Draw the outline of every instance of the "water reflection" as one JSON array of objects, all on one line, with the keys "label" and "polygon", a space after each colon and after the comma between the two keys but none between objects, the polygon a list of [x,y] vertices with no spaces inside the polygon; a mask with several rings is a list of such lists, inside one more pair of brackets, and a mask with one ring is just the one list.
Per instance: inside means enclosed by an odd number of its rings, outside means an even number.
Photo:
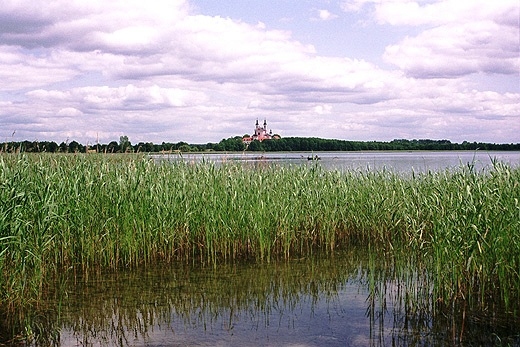
[{"label": "water reflection", "polygon": [[[153,266],[102,274],[90,274],[87,278],[70,275],[58,280],[57,293],[48,303],[53,309],[46,312],[44,322],[40,313],[39,327],[46,332],[36,345],[89,346],[183,346],[187,345],[208,346],[368,346],[411,345],[495,344],[501,341],[515,345],[520,344],[519,321],[493,320],[465,312],[459,307],[450,308],[451,312],[433,314],[431,298],[430,280],[420,267],[409,262],[405,264],[377,255],[369,257],[366,252],[353,249],[327,257],[315,257],[267,264],[247,263],[208,266],[184,264]],[[420,303],[412,303],[417,298],[426,299]]]}]

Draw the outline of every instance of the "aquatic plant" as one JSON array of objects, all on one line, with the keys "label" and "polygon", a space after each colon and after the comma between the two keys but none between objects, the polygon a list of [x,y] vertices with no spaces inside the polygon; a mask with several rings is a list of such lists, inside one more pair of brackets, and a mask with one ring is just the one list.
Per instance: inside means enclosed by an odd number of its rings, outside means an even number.
[{"label": "aquatic plant", "polygon": [[476,172],[470,166],[451,171],[404,176],[388,171],[325,171],[317,164],[310,167],[265,166],[257,167],[233,163],[216,164],[179,161],[172,163],[156,163],[144,155],[62,154],[1,154],[0,160],[0,297],[3,307],[36,304],[50,278],[59,272],[134,266],[161,261],[188,260],[216,265],[221,261],[251,258],[263,261],[300,256],[352,246],[368,247],[381,256],[405,256],[423,269],[432,285],[431,291],[409,290],[414,303],[425,297],[440,306],[462,299],[474,307],[488,308],[499,302],[512,311],[518,311],[520,299],[520,170],[495,162],[493,168],[485,172]]}]

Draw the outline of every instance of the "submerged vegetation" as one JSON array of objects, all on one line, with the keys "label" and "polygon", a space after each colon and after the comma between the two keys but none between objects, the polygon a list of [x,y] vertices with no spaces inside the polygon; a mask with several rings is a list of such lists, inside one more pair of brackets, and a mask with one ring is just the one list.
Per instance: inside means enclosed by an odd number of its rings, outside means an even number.
[{"label": "submerged vegetation", "polygon": [[[462,302],[470,308],[493,314],[496,305],[513,316],[518,316],[520,305],[520,170],[497,162],[488,171],[476,172],[470,164],[457,170],[404,176],[388,171],[327,171],[318,167],[251,167],[247,165],[179,162],[158,164],[144,155],[60,154],[1,154],[0,162],[0,315],[23,306],[36,306],[57,273],[66,272],[81,273],[96,269],[117,269],[162,261],[174,262],[179,260],[212,264],[243,259],[266,261],[292,258],[349,247],[365,247],[378,257],[406,259],[417,271],[414,275],[398,269],[391,270],[399,281],[410,279],[403,287],[407,305],[414,307],[450,308],[453,303]],[[370,281],[375,296],[377,278]]]},{"label": "submerged vegetation", "polygon": [[[90,273],[88,277],[70,273],[61,276],[59,291],[59,309],[49,310],[38,317],[38,325],[31,331],[38,331],[37,339],[30,345],[39,346],[59,345],[70,346],[132,346],[181,345],[252,346],[263,345],[266,340],[275,345],[330,346],[341,346],[361,335],[364,341],[354,345],[418,345],[417,340],[424,346],[455,345],[503,345],[518,345],[520,338],[514,320],[509,324],[489,324],[488,319],[457,319],[441,314],[433,315],[431,310],[418,315],[402,309],[397,286],[389,286],[373,295],[369,295],[367,282],[375,272],[368,254],[364,249],[351,247],[334,253],[334,257],[323,254],[280,262],[251,262],[223,263],[216,267],[179,262],[166,266],[161,263],[108,273]],[[397,275],[388,272],[380,279],[387,282]]]}]

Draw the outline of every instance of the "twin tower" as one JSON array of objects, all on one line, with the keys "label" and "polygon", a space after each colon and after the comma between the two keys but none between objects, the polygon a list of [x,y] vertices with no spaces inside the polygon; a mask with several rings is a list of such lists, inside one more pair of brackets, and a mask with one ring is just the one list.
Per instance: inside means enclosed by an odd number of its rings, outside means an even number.
[{"label": "twin tower", "polygon": [[264,120],[263,126],[259,126],[258,118],[256,121],[254,133],[252,136],[248,137],[247,136],[243,138],[243,142],[246,144],[250,144],[252,142],[256,140],[260,141],[276,138],[278,138],[278,136],[272,134],[272,130],[267,131],[267,123],[265,119]]}]

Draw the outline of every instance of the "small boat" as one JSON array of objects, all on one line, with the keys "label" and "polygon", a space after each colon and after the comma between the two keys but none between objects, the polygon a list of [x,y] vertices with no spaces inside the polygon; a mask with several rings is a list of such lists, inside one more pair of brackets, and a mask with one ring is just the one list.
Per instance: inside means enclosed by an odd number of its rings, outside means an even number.
[{"label": "small boat", "polygon": [[311,156],[307,157],[308,160],[321,160],[321,158],[317,155],[313,156],[315,157]]}]

